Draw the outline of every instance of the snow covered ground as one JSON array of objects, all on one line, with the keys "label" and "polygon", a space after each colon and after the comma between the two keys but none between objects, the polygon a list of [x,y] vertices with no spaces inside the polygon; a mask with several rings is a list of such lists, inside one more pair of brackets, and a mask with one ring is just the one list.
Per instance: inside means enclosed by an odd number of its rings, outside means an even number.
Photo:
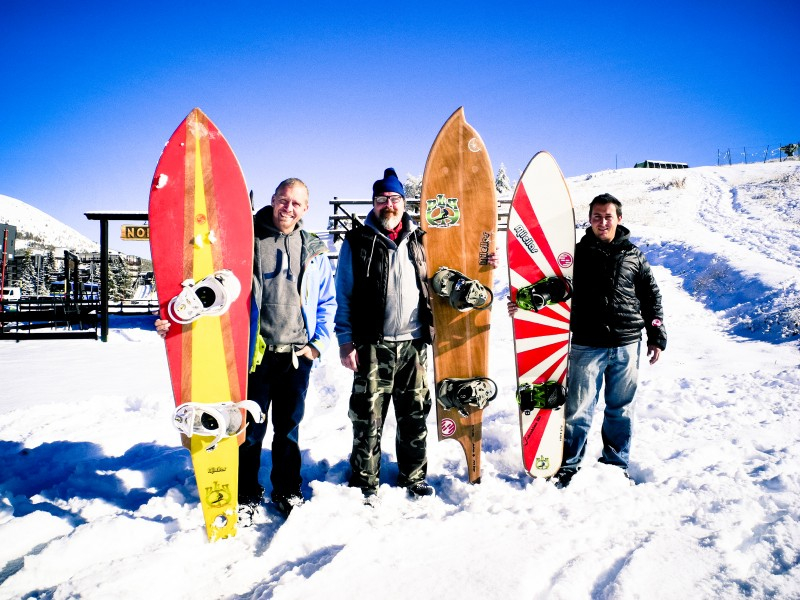
[{"label": "snow covered ground", "polygon": [[[429,478],[438,496],[412,502],[395,486],[394,421],[387,424],[380,506],[369,508],[346,486],[351,435],[346,406],[351,379],[331,351],[313,375],[301,437],[306,503],[285,520],[269,510],[257,525],[219,543],[207,544],[188,456],[169,422],[172,405],[163,346],[144,317],[114,320],[108,344],[88,341],[0,342],[3,385],[0,411],[0,598],[232,598],[243,599],[378,598],[575,599],[800,598],[800,391],[798,336],[800,305],[800,162],[664,171],[625,169],[569,179],[580,222],[592,196],[608,190],[625,202],[624,220],[651,261],[664,298],[669,346],[656,366],[642,365],[631,473],[637,485],[629,486],[618,470],[595,462],[601,447],[598,427],[592,433],[585,467],[565,491],[528,477],[521,468],[510,322],[501,304],[493,313],[491,372],[502,393],[485,411],[482,484],[468,485],[462,450],[453,441],[436,442],[433,418],[429,424]],[[494,293],[502,298],[507,287],[505,269],[499,269]],[[267,483],[271,456],[267,448],[261,480]]]}]

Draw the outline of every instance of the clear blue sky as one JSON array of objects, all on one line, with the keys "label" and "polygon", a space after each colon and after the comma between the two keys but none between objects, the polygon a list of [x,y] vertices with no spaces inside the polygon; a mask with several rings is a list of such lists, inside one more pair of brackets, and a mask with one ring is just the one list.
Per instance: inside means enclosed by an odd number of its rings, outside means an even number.
[{"label": "clear blue sky", "polygon": [[[267,203],[278,180],[298,176],[310,185],[312,206],[306,226],[324,228],[332,197],[366,197],[385,167],[394,166],[401,177],[422,174],[428,151],[442,123],[459,105],[486,143],[495,172],[503,162],[513,180],[537,150],[550,150],[568,177],[651,159],[685,161],[694,166],[716,164],[717,149],[795,142],[800,138],[800,63],[799,59],[800,2],[703,2],[403,2],[392,5],[371,2],[167,1],[61,1],[1,0],[0,5],[0,192],[32,204],[97,240],[99,226],[82,215],[89,210],[146,210],[151,177],[164,144],[180,121],[196,106],[208,114],[234,147],[258,206]],[[140,245],[118,241],[113,230],[111,246],[133,254]]]}]

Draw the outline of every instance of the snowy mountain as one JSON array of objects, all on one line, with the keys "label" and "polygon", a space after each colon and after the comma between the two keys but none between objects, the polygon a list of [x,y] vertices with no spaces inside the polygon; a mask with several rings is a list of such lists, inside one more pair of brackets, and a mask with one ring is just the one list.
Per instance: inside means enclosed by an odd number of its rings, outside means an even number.
[{"label": "snowy mountain", "polygon": [[14,225],[17,229],[17,237],[16,248],[18,253],[29,245],[34,244],[40,247],[52,247],[67,248],[74,252],[92,252],[99,251],[99,245],[80,233],[38,209],[14,198],[0,194],[0,223]]},{"label": "snowy mountain", "polygon": [[[631,168],[568,179],[580,222],[593,195],[609,191],[624,202],[623,221],[651,262],[663,296],[669,344],[656,365],[641,364],[629,484],[618,469],[599,463],[601,397],[582,469],[566,490],[529,477],[522,468],[511,325],[502,302],[492,312],[490,375],[499,384],[499,396],[484,410],[482,483],[469,485],[462,449],[452,441],[436,442],[434,416],[428,420],[428,478],[437,496],[413,502],[396,486],[395,421],[390,410],[383,437],[381,503],[375,508],[362,505],[360,493],[347,487],[352,431],[347,414],[352,374],[340,366],[335,348],[327,352],[312,375],[300,437],[305,502],[285,520],[267,505],[254,526],[221,543],[207,543],[189,458],[170,423],[173,405],[163,345],[148,320],[115,319],[108,344],[84,340],[0,342],[4,392],[0,399],[0,598],[132,598],[304,600],[322,598],[413,600],[468,599],[795,599],[800,597],[800,360],[798,349],[800,264],[800,163],[787,162],[667,171]],[[495,298],[504,299],[509,286],[505,266],[495,271]],[[263,451],[261,480],[269,493],[269,437]]]}]

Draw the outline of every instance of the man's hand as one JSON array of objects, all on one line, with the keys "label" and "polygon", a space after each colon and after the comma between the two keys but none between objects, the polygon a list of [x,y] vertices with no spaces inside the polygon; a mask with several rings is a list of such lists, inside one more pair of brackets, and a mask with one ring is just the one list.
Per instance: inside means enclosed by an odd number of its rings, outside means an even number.
[{"label": "man's hand", "polygon": [[515,314],[519,309],[519,308],[508,296],[507,301],[508,299],[507,305],[507,309],[509,317],[513,318]]},{"label": "man's hand", "polygon": [[660,357],[661,349],[654,345],[648,345],[647,350],[647,355],[649,358],[649,363],[652,365],[656,363]]},{"label": "man's hand", "polygon": [[500,264],[500,258],[496,251],[491,253],[487,257],[487,264],[494,269],[498,268]]},{"label": "man's hand", "polygon": [[351,341],[340,346],[339,349],[341,364],[354,372],[358,370],[358,358],[355,346]]},{"label": "man's hand", "polygon": [[295,351],[295,355],[298,357],[304,357],[312,361],[319,357],[320,353],[312,344],[307,344],[300,349]]},{"label": "man's hand", "polygon": [[169,321],[165,320],[157,319],[154,324],[155,325],[156,331],[161,338],[165,338],[170,328],[171,324]]}]

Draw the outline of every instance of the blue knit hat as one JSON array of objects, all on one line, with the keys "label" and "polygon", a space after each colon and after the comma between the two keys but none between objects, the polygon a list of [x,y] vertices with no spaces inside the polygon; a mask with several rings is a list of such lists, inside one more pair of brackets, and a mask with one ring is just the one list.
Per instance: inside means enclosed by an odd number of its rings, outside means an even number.
[{"label": "blue knit hat", "polygon": [[373,197],[379,196],[384,194],[387,192],[393,192],[405,197],[405,192],[402,184],[393,168],[387,168],[384,172],[384,178],[376,181],[373,185]]}]

